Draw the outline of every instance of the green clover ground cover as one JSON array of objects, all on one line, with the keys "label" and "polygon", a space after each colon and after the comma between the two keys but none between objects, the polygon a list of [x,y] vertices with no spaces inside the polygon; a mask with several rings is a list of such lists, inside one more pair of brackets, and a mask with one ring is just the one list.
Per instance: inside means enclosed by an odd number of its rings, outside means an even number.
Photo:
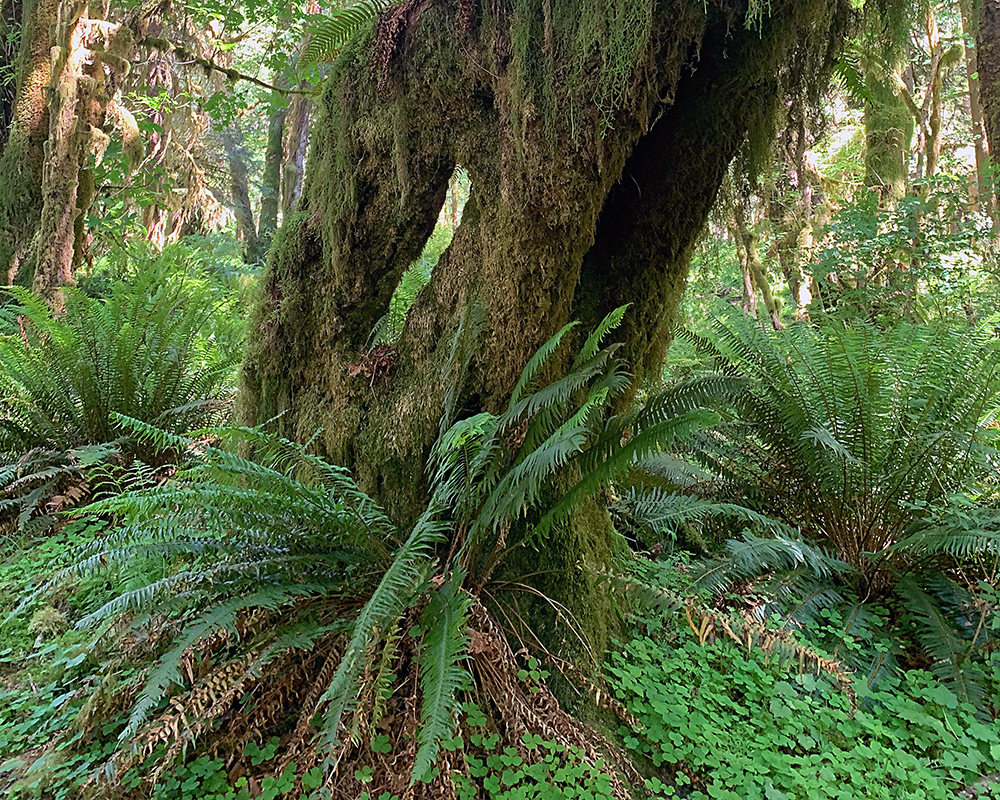
[{"label": "green clover ground cover", "polygon": [[901,678],[884,678],[876,690],[857,688],[857,709],[842,689],[826,679],[768,662],[767,656],[722,640],[703,646],[684,634],[674,645],[639,636],[611,657],[610,673],[619,697],[642,723],[642,730],[621,729],[626,744],[675,776],[671,782],[653,777],[647,787],[665,797],[717,798],[721,800],[786,800],[831,797],[849,800],[954,798],[957,792],[1000,769],[1000,724],[956,696],[927,672],[911,670]]}]

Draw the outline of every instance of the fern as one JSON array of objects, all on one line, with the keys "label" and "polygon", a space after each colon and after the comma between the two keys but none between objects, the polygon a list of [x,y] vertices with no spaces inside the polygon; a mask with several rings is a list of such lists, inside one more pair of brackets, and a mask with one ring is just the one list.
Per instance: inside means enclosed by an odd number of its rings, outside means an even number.
[{"label": "fern", "polygon": [[309,66],[318,62],[332,60],[343,46],[355,36],[358,32],[372,24],[379,14],[402,1],[400,0],[359,0],[333,12],[330,16],[322,19],[312,25],[307,29],[305,37],[307,42],[302,52],[300,66]]},{"label": "fern", "polygon": [[[992,423],[1000,394],[1000,350],[989,328],[954,330],[938,325],[900,325],[885,331],[863,324],[794,325],[781,332],[770,332],[737,312],[721,309],[710,337],[698,344],[712,371],[704,384],[715,397],[702,398],[720,413],[723,423],[687,438],[692,469],[681,474],[685,496],[668,487],[652,493],[644,505],[640,494],[626,499],[635,506],[634,518],[667,532],[676,520],[725,513],[751,529],[725,543],[725,557],[704,564],[697,583],[716,595],[751,582],[757,595],[768,598],[761,613],[781,612],[791,625],[806,621],[825,608],[841,610],[846,620],[837,648],[849,636],[876,635],[867,622],[872,612],[857,596],[908,607],[916,636],[903,625],[889,630],[884,618],[878,624],[898,649],[914,637],[935,660],[935,670],[966,696],[976,695],[975,672],[963,665],[985,653],[986,640],[964,641],[958,614],[947,612],[933,585],[956,587],[941,572],[961,565],[975,572],[982,559],[995,557],[1000,548],[992,498],[996,435]],[[880,655],[863,646],[855,661],[873,678],[894,666],[892,653]],[[733,391],[719,375],[744,383],[741,391]],[[983,502],[969,499],[982,491]]]},{"label": "fern", "polygon": [[946,617],[937,601],[911,575],[899,579],[896,586],[905,606],[917,628],[920,644],[933,658],[933,671],[954,690],[957,696],[971,703],[977,708],[981,708],[985,690],[976,682],[969,666],[969,657],[975,644],[958,635],[954,621]]},{"label": "fern", "polygon": [[469,596],[456,587],[462,576],[458,574],[440,590],[431,593],[428,604],[420,621],[425,629],[419,660],[420,678],[423,699],[419,744],[413,768],[413,780],[428,780],[436,760],[441,740],[453,735],[460,706],[458,699],[459,693],[471,689],[471,678],[467,670],[461,666],[468,640],[465,630],[470,602]]},{"label": "fern", "polygon": [[[316,717],[319,729],[313,744],[332,771],[351,745],[362,746],[390,700],[394,668],[407,662],[408,647],[399,645],[408,632],[417,636],[414,661],[421,705],[413,780],[428,779],[438,758],[442,740],[452,735],[462,696],[473,685],[465,665],[471,598],[482,589],[509,546],[529,545],[542,533],[547,499],[575,485],[560,501],[558,522],[589,491],[714,422],[715,416],[698,406],[698,390],[660,396],[629,416],[609,417],[613,403],[630,381],[614,345],[602,345],[625,311],[619,308],[599,326],[563,373],[545,381],[573,325],[562,328],[527,362],[507,408],[499,414],[482,413],[444,425],[428,463],[433,488],[429,504],[405,537],[376,502],[357,487],[347,470],[331,464],[301,445],[251,428],[207,428],[188,435],[118,411],[109,415],[114,428],[139,446],[176,453],[179,466],[170,482],[105,497],[87,509],[95,518],[116,520],[119,527],[80,549],[51,583],[21,605],[79,578],[154,557],[168,561],[170,570],[121,591],[79,622],[98,631],[95,647],[121,632],[123,622],[178,611],[178,630],[169,650],[146,676],[121,741],[134,741],[143,757],[169,732],[152,718],[196,652],[218,652],[219,631],[229,632],[217,671],[233,693],[247,681],[263,681],[290,648],[314,646],[329,654],[296,730],[307,736]],[[455,340],[448,376],[461,381],[472,355],[480,322],[474,315],[465,320]],[[261,620],[252,638],[232,635],[250,619]],[[308,619],[337,620],[340,626],[308,622],[317,639],[295,627]],[[170,747],[209,729],[198,721]],[[203,687],[190,690],[197,710],[205,701]],[[504,537],[516,527],[518,537],[508,546]],[[626,425],[632,441],[620,444]]]},{"label": "fern", "polygon": [[341,751],[339,733],[342,717],[353,709],[359,690],[359,679],[366,665],[368,646],[378,632],[395,625],[402,612],[413,604],[426,576],[432,545],[445,539],[448,525],[434,518],[439,511],[432,506],[421,515],[407,540],[396,554],[391,565],[354,622],[352,636],[348,642],[340,664],[320,702],[327,707],[321,735],[327,754],[327,763],[332,768],[337,762]]},{"label": "fern", "polygon": [[186,626],[184,631],[146,680],[132,707],[128,723],[119,736],[119,741],[125,743],[135,738],[149,714],[161,701],[171,685],[180,683],[183,679],[180,665],[181,659],[190,648],[213,632],[222,629],[236,632],[234,625],[238,612],[248,608],[276,608],[298,596],[320,593],[324,587],[303,584],[299,586],[271,587],[247,596],[234,598],[214,607]]},{"label": "fern", "polygon": [[78,291],[68,293],[65,315],[57,317],[27,291],[15,286],[8,289],[17,303],[4,309],[9,333],[0,337],[0,389],[4,396],[0,448],[19,451],[32,447],[65,450],[85,444],[109,443],[121,434],[113,416],[116,412],[178,431],[208,419],[230,385],[234,365],[231,356],[220,353],[198,337],[213,310],[212,302],[205,293],[183,296],[180,284],[154,285],[152,277],[131,286],[117,284],[107,300],[90,299]]}]

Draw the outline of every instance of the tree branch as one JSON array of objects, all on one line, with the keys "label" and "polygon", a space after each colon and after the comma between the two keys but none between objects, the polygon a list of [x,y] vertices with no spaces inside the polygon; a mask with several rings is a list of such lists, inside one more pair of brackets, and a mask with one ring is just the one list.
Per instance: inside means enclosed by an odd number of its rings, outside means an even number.
[{"label": "tree branch", "polygon": [[141,45],[165,52],[174,52],[180,59],[195,63],[207,70],[220,72],[230,80],[235,81],[243,80],[277,93],[284,95],[312,95],[314,91],[279,87],[234,69],[219,65],[210,59],[197,56],[182,45],[173,43],[166,39],[155,37],[146,37],[141,41]]}]

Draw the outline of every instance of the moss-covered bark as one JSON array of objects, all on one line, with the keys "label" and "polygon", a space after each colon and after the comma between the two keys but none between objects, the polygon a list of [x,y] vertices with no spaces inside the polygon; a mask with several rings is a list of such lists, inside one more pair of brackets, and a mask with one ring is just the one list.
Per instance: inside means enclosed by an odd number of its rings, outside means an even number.
[{"label": "moss-covered bark", "polygon": [[983,116],[989,151],[996,158],[996,153],[1000,151],[1000,0],[982,0],[981,4],[976,46],[977,60]]},{"label": "moss-covered bark", "polygon": [[876,78],[868,82],[872,100],[865,104],[865,130],[866,136],[865,159],[865,185],[879,194],[879,203],[881,208],[890,208],[906,194],[908,181],[907,154],[914,128],[914,121],[910,110],[894,87],[881,79]]},{"label": "moss-covered bark", "polygon": [[50,63],[51,31],[54,27],[58,8],[58,0],[30,0],[22,6],[22,25],[17,67],[16,93],[12,111],[12,120],[7,142],[0,157],[0,282],[8,284],[17,280],[30,283],[33,273],[32,250],[42,202],[41,185],[45,141],[48,135],[48,109],[45,91],[50,81],[51,68]]},{"label": "moss-covered bark", "polygon": [[[363,488],[377,496],[400,521],[412,519],[427,502],[424,462],[438,429],[446,387],[458,381],[459,408],[467,412],[502,408],[526,360],[552,333],[573,317],[590,322],[624,301],[635,304],[623,336],[638,379],[661,357],[675,306],[684,285],[688,257],[729,163],[751,143],[771,142],[784,71],[801,49],[825,61],[832,23],[842,20],[848,5],[837,0],[771,1],[771,13],[749,29],[745,1],[618,0],[614,20],[603,19],[607,4],[521,0],[477,5],[453,0],[427,4],[411,0],[384,16],[374,36],[357,41],[337,62],[319,106],[301,212],[282,226],[261,288],[241,392],[247,422],[260,423],[282,413],[276,424],[286,434],[303,441],[323,427],[319,443],[326,455],[353,468]],[[409,314],[391,373],[366,370],[365,345],[374,324],[386,311],[394,287],[433,229],[455,164],[467,168],[473,187],[459,230]],[[548,541],[543,561],[556,564],[537,585],[594,619],[587,636],[598,653],[606,642],[609,605],[588,576],[606,562],[615,547],[607,516],[594,508]],[[454,334],[470,302],[482,308],[485,322],[467,373],[461,379],[450,363]]]},{"label": "moss-covered bark", "polygon": [[262,182],[258,236],[261,240],[261,255],[265,255],[278,225],[278,215],[281,197],[281,169],[283,157],[286,120],[288,113],[288,106],[282,106],[272,110],[269,116],[264,168]]}]

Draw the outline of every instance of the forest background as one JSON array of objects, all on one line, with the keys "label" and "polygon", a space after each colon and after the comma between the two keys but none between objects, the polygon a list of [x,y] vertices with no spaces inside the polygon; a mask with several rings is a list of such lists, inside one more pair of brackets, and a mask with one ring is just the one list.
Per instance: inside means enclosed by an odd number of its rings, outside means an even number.
[{"label": "forest background", "polygon": [[997,168],[989,153],[1000,145],[1000,5],[992,0],[748,2],[589,0],[120,3],[4,0],[0,10],[0,503],[0,793],[13,798],[153,798],[974,797],[1000,792],[1000,526],[996,442],[1000,376]]}]

